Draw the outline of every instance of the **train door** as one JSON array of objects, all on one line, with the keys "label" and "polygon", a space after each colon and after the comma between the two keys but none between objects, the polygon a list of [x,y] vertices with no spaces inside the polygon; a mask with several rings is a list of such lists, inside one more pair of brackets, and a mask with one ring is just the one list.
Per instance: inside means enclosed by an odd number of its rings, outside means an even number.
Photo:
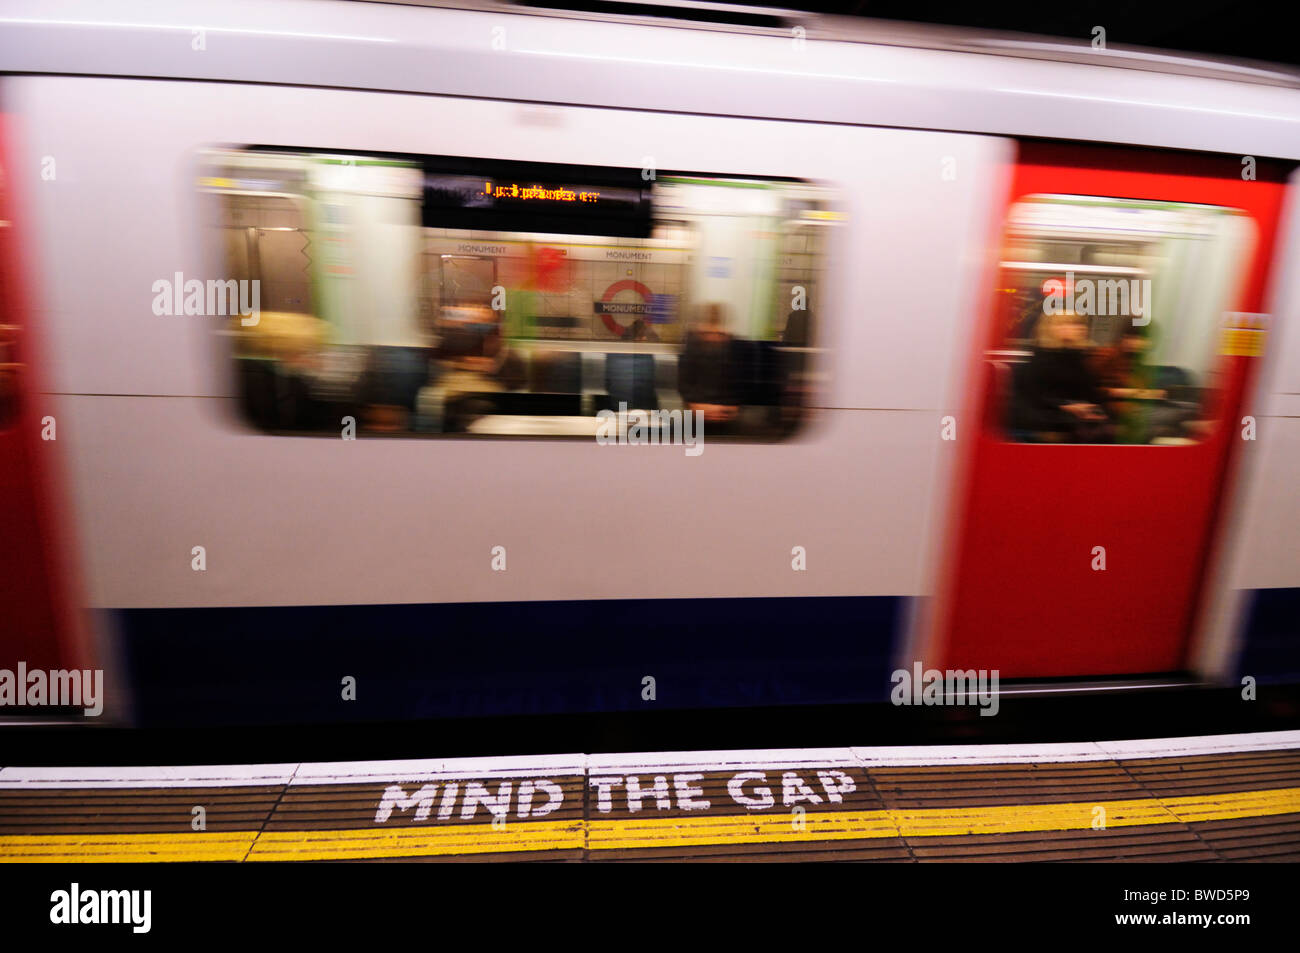
[{"label": "train door", "polygon": [[37,378],[39,363],[30,310],[24,298],[21,266],[25,250],[19,243],[20,216],[15,214],[15,176],[11,175],[12,117],[0,113],[0,668],[15,673],[22,662],[28,671],[87,667],[88,660],[75,609],[69,597],[70,587],[58,529],[62,514],[57,510],[53,462],[59,423],[41,401]]},{"label": "train door", "polygon": [[957,497],[933,646],[945,667],[998,669],[1004,678],[1140,674],[1182,670],[1230,463],[1238,443],[1253,436],[1241,415],[1243,394],[1261,353],[1269,318],[1259,313],[1284,189],[1284,169],[1253,158],[1195,156],[1114,148],[1028,143],[1020,151],[1007,210],[992,308],[985,293],[972,296],[972,311],[984,313],[968,410]]}]

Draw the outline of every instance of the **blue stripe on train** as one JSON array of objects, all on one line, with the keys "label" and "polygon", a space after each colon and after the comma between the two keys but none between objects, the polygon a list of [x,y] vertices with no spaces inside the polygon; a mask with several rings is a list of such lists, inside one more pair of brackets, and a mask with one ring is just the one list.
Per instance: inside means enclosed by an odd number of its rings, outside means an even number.
[{"label": "blue stripe on train", "polygon": [[1247,613],[1243,636],[1243,648],[1238,667],[1238,676],[1252,675],[1260,682],[1300,682],[1300,587],[1255,590],[1251,596],[1251,604]]},{"label": "blue stripe on train", "polygon": [[[690,708],[855,703],[887,699],[892,655],[901,626],[905,596],[571,601],[350,606],[112,610],[123,645],[140,724],[218,724],[388,720]],[[356,701],[341,700],[343,677],[357,678]],[[656,701],[642,701],[643,677],[655,677]]]}]

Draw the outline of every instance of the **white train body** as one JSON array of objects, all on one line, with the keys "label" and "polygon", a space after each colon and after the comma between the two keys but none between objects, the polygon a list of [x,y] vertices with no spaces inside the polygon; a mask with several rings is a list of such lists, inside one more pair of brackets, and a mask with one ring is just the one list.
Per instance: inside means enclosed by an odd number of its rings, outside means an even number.
[{"label": "white train body", "polygon": [[[907,605],[883,653],[909,663],[927,644],[927,597],[937,595],[951,520],[976,324],[997,270],[997,246],[1018,139],[1059,139],[1300,161],[1300,83],[1181,62],[1095,57],[1096,63],[870,43],[864,35],[739,30],[514,11],[291,0],[170,5],[16,1],[0,17],[0,105],[14,119],[11,186],[20,197],[35,310],[48,348],[46,411],[57,418],[84,601],[108,641],[120,610],[784,597],[897,597]],[[559,440],[344,440],[262,434],[232,416],[233,379],[208,319],[153,314],[151,285],[161,277],[220,273],[195,181],[203,149],[248,144],[670,169],[802,179],[828,186],[843,220],[828,245],[820,314],[819,413],[799,436],[777,443],[707,442],[704,454]],[[1210,677],[1235,671],[1250,591],[1300,588],[1300,226],[1294,178],[1269,273],[1269,356],[1248,400],[1261,434],[1236,475],[1189,669]],[[819,632],[792,628],[790,652],[815,654]],[[451,654],[475,632],[424,632]],[[941,418],[956,417],[958,440],[940,440]],[[492,571],[490,551],[507,549],[508,571]],[[807,571],[792,571],[792,548],[805,548]],[[194,546],[206,550],[206,571],[192,570]]]}]

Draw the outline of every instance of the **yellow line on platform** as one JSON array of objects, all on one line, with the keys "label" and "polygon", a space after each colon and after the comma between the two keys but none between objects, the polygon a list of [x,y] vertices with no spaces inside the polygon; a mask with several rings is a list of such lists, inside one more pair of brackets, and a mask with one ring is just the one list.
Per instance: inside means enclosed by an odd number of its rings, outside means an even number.
[{"label": "yellow line on platform", "polygon": [[140,833],[102,833],[67,835],[0,835],[0,862],[30,863],[199,861],[242,861],[258,836],[257,830],[236,832]]},{"label": "yellow line on platform", "polygon": [[972,835],[1091,829],[1104,818],[1105,828],[1188,823],[1300,813],[1300,787],[1210,795],[1069,803],[855,811],[667,817],[659,816],[510,822],[498,827],[488,824],[335,830],[152,834],[0,835],[0,862],[66,862],[218,860],[340,860],[535,852],[586,848],[593,851],[665,847],[715,846]]},{"label": "yellow line on platform", "polygon": [[580,849],[585,845],[582,819],[507,823],[495,829],[492,824],[473,824],[438,827],[377,828],[344,830],[286,831],[266,831],[258,839],[248,859],[256,861],[406,857]]}]

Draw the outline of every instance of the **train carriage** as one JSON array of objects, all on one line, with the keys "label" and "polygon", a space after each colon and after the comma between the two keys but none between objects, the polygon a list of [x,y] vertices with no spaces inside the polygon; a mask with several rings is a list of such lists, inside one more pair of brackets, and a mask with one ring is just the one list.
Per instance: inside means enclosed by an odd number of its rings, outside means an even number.
[{"label": "train carriage", "polygon": [[[658,18],[468,3],[425,6],[285,0],[271,4],[196,3],[180,14],[72,3],[12,4],[0,22],[5,212],[0,414],[5,625],[0,668],[106,668],[111,691],[105,717],[136,724],[329,722],[884,702],[899,669],[992,670],[1029,692],[1086,680],[1114,687],[1297,680],[1300,254],[1300,79],[1284,71],[1129,51],[1094,51],[783,14],[699,23],[685,4]],[[1088,432],[1027,413],[1045,396],[1038,360],[1055,334],[1082,334],[1111,373],[1128,373]],[[672,413],[703,424],[698,447],[677,439]]]}]

